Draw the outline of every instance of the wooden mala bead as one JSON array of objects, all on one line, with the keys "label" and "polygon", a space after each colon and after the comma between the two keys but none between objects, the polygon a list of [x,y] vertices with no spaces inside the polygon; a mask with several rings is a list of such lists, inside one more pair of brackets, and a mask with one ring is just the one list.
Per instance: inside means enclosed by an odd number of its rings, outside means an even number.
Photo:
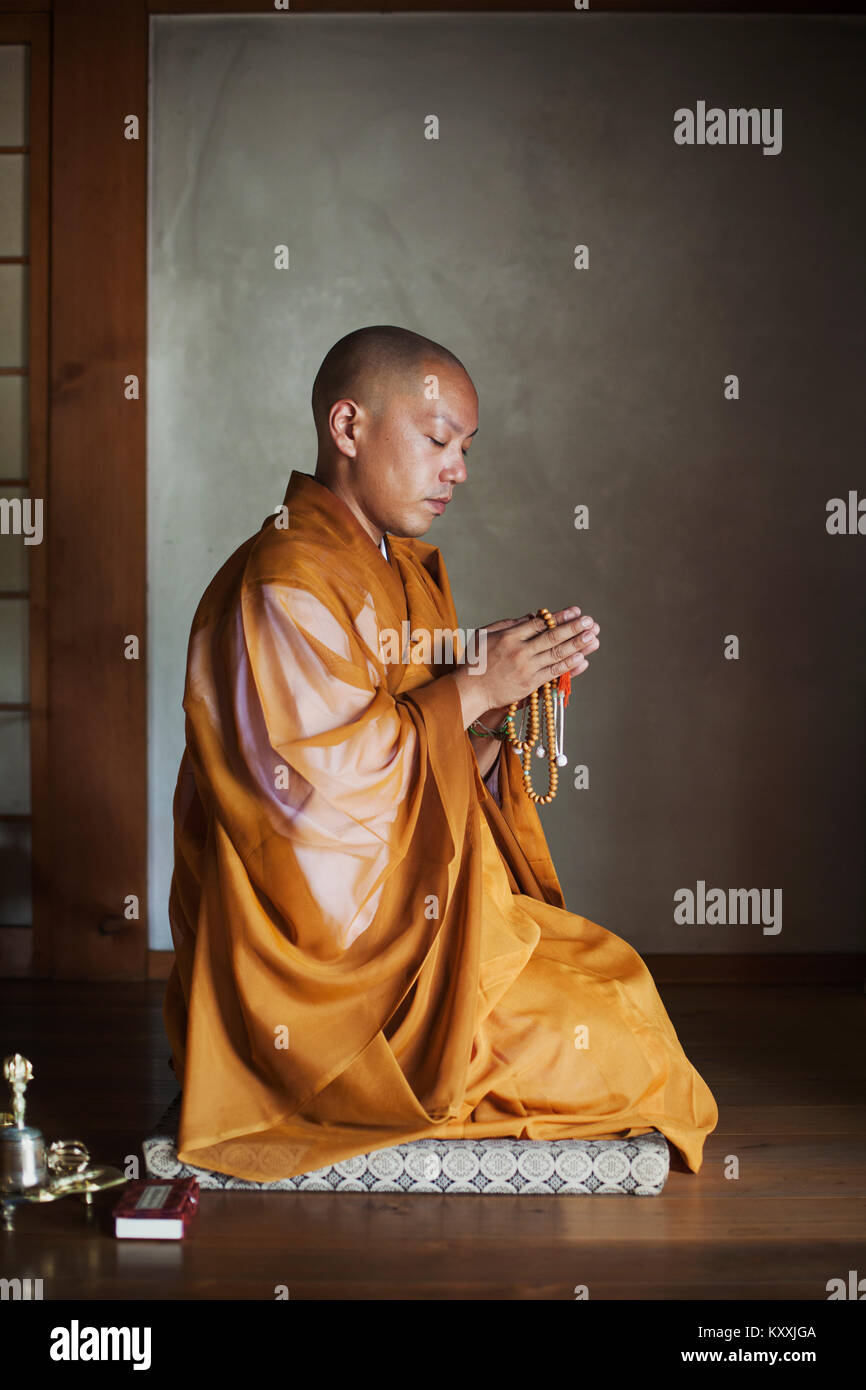
[{"label": "wooden mala bead", "polygon": [[[518,754],[522,756],[524,790],[529,798],[538,804],[547,804],[554,799],[558,786],[558,766],[564,766],[567,761],[557,736],[557,714],[555,701],[559,700],[563,716],[570,692],[570,676],[567,672],[555,681],[547,681],[537,690],[531,693],[529,705],[529,727],[522,739],[518,738],[514,721],[519,702],[511,702],[506,720],[506,738]],[[543,701],[547,740],[547,749],[539,745],[538,756],[548,756],[548,792],[543,796],[533,789],[530,766],[532,751],[539,736],[539,692]],[[541,607],[536,615],[543,618],[549,629],[557,626],[549,610]]]}]

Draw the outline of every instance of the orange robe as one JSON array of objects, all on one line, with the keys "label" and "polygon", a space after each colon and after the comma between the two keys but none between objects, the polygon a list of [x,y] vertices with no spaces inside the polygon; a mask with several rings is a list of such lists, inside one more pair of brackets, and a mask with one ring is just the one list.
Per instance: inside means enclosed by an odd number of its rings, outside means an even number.
[{"label": "orange robe", "polygon": [[440,550],[422,541],[389,536],[390,564],[339,497],[309,476],[293,470],[286,494],[288,528],[272,517],[225,562],[203,595],[191,628],[184,702],[187,741],[174,798],[175,862],[168,908],[176,953],[163,1013],[183,1096],[178,1141],[181,1160],[257,1182],[292,1176],[377,1148],[424,1137],[616,1137],[661,1130],[699,1172],[704,1141],[719,1119],[713,1094],[686,1057],[642,957],[620,937],[566,908],[536,807],[522,791],[520,760],[508,745],[498,752],[501,810],[481,778],[462,715],[448,652],[403,648],[404,665],[381,659],[380,629],[403,635],[457,629],[453,599]]}]

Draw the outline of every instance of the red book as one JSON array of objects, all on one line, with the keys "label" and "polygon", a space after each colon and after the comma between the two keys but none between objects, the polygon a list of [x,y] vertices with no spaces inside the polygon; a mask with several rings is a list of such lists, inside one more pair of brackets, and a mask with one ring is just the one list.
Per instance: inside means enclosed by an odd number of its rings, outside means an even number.
[{"label": "red book", "polygon": [[199,1205],[199,1183],[194,1177],[171,1180],[157,1179],[134,1180],[129,1182],[114,1210],[116,1237],[139,1239],[181,1239],[186,1233]]}]

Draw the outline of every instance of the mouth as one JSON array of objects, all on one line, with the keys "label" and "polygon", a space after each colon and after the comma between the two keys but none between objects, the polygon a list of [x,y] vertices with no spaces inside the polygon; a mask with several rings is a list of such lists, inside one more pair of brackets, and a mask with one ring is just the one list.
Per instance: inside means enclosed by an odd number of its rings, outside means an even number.
[{"label": "mouth", "polygon": [[444,510],[451,498],[443,498],[437,499],[429,498],[425,499],[436,514],[441,514]]}]

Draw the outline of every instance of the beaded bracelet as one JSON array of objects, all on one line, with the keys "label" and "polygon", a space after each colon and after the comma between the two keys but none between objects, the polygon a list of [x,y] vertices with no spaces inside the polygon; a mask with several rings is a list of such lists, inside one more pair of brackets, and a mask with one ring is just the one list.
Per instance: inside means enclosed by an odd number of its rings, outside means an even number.
[{"label": "beaded bracelet", "polygon": [[489,729],[480,719],[472,722],[468,728],[468,732],[473,733],[479,736],[503,739],[507,737],[508,720],[507,718],[494,730]]}]

